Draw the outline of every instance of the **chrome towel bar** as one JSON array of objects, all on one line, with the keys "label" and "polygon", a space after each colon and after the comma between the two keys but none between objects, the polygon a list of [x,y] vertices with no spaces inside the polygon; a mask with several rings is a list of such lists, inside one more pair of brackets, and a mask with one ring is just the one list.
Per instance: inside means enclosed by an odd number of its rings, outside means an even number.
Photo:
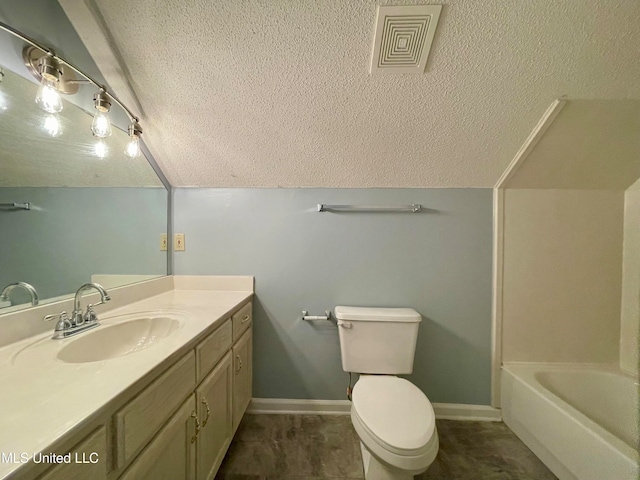
[{"label": "chrome towel bar", "polygon": [[15,203],[0,203],[0,208],[7,209],[19,209],[30,210],[31,205],[29,202],[23,203],[17,203],[13,202]]},{"label": "chrome towel bar", "polygon": [[418,204],[392,206],[374,205],[340,205],[318,204],[318,212],[334,211],[335,212],[403,212],[416,213],[421,211],[422,205]]}]

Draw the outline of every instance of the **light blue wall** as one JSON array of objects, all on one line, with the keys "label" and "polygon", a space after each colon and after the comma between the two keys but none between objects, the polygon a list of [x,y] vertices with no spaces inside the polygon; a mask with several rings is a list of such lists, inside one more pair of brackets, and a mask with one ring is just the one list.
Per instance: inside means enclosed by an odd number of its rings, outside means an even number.
[{"label": "light blue wall", "polygon": [[0,210],[0,243],[2,250],[0,257],[0,288],[10,283],[25,281],[35,286],[41,298],[49,298],[74,292],[81,285],[89,281],[92,274],[129,274],[166,275],[167,266],[166,253],[159,250],[160,234],[166,232],[167,218],[167,191],[161,188],[0,188],[0,203],[31,202],[32,210]]},{"label": "light blue wall", "polygon": [[[341,368],[338,336],[335,324],[302,322],[301,309],[317,315],[338,305],[413,307],[423,315],[412,379],[434,402],[490,404],[492,223],[492,193],[490,189],[176,189],[174,211],[175,231],[186,233],[186,252],[175,252],[174,263],[176,274],[254,275],[256,279],[254,338],[254,397],[275,398],[343,399],[348,378]],[[426,210],[419,214],[363,213],[317,213],[317,203],[352,204],[423,204]]]}]

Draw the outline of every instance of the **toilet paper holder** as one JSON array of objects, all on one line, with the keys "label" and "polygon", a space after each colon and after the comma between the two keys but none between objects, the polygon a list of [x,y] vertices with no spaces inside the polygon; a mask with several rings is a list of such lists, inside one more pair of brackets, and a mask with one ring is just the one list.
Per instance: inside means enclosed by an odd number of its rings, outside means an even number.
[{"label": "toilet paper holder", "polygon": [[326,309],[325,314],[324,316],[320,316],[308,315],[309,312],[307,310],[303,310],[302,313],[302,318],[304,321],[308,321],[331,320],[331,311],[327,310]]}]

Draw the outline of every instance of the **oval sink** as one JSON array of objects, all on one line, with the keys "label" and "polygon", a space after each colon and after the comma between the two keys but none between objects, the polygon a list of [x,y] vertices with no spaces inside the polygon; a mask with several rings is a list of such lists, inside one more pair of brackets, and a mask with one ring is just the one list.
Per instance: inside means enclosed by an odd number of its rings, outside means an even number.
[{"label": "oval sink", "polygon": [[172,318],[159,316],[157,317],[143,317],[112,325],[103,325],[92,331],[82,334],[60,350],[57,355],[58,360],[68,363],[83,363],[101,361],[130,354],[153,346],[179,329],[181,322]]}]

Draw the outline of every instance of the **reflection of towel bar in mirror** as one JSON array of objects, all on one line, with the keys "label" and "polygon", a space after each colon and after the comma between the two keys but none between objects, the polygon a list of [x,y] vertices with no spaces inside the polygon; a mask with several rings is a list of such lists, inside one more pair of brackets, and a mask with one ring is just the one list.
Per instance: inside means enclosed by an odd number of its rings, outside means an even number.
[{"label": "reflection of towel bar in mirror", "polygon": [[339,212],[403,212],[416,213],[421,211],[422,206],[418,204],[391,206],[373,205],[338,205],[318,204],[318,212],[332,211]]},{"label": "reflection of towel bar in mirror", "polygon": [[18,203],[12,202],[14,203],[0,203],[0,208],[5,209],[17,209],[30,210],[32,205],[28,202],[22,203]]}]

